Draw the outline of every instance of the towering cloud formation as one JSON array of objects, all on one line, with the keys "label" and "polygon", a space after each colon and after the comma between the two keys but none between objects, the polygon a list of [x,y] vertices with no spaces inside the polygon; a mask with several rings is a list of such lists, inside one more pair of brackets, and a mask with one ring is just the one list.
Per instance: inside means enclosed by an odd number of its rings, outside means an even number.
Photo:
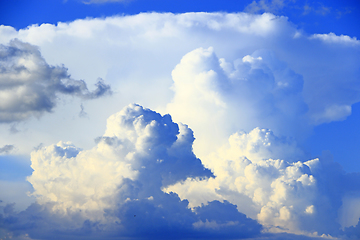
[{"label": "towering cloud formation", "polygon": [[[359,41],[353,38],[331,34],[305,35],[284,18],[270,14],[256,15],[249,14],[203,13],[171,14],[148,13],[131,16],[79,20],[67,23],[35,25],[18,31],[10,27],[0,26],[0,42],[6,44],[13,38],[20,38],[2,47],[4,67],[2,83],[6,92],[1,110],[3,123],[17,121],[54,109],[57,94],[69,94],[84,99],[93,98],[109,92],[107,85],[98,84],[98,89],[91,93],[82,81],[72,80],[64,67],[50,67],[64,62],[73,76],[106,77],[120,94],[114,94],[112,99],[100,100],[86,106],[87,118],[78,118],[79,105],[66,107],[44,125],[31,124],[38,131],[35,138],[54,143],[68,138],[88,150],[83,150],[68,142],[62,142],[33,151],[31,158],[34,171],[28,179],[34,188],[37,203],[21,213],[13,212],[10,205],[2,209],[1,225],[7,231],[26,234],[35,239],[53,239],[54,233],[62,238],[85,235],[90,238],[135,237],[174,238],[181,233],[193,237],[241,238],[259,235],[276,239],[278,235],[264,234],[259,231],[280,231],[317,236],[358,237],[359,173],[346,174],[328,155],[310,160],[295,142],[303,140],[314,125],[345,119],[351,112],[351,105],[359,101]],[[109,118],[105,134],[97,139],[95,148],[87,147],[103,128],[100,122],[129,102],[137,102],[165,113],[169,112],[177,124],[172,121],[170,115],[162,115],[138,105],[131,105]],[[16,141],[2,136],[1,146],[14,142],[19,150],[26,135],[20,132]],[[39,45],[41,55],[34,45]],[[80,108],[84,116],[84,105]]]},{"label": "towering cloud formation", "polygon": [[29,180],[35,190],[33,194],[37,196],[39,203],[55,202],[54,208],[64,211],[70,210],[99,211],[114,207],[121,202],[139,199],[157,198],[160,192],[160,188],[173,184],[190,176],[211,176],[211,172],[204,169],[200,161],[192,152],[193,135],[191,130],[185,125],[180,125],[173,123],[169,115],[164,116],[136,105],[131,105],[108,119],[107,128],[105,135],[97,139],[97,146],[91,150],[83,151],[68,143],[59,142],[59,144],[46,147],[32,153],[32,167],[34,171]]},{"label": "towering cloud formation", "polygon": [[247,55],[230,63],[223,58],[218,59],[212,48],[207,49],[199,48],[185,55],[172,73],[174,84],[175,95],[172,103],[168,104],[168,110],[177,121],[185,122],[194,128],[197,140],[195,147],[196,152],[202,159],[206,152],[211,152],[213,148],[223,144],[230,134],[242,129],[249,131],[258,126],[272,129],[278,133],[291,136],[300,136],[307,127],[305,115],[308,110],[301,93],[303,84],[302,77],[290,69],[283,63],[276,59],[273,53],[268,51],[257,51],[251,55]]},{"label": "towering cloud formation", "polygon": [[110,86],[105,84],[101,79],[96,84],[96,89],[92,92],[89,91],[86,84],[83,80],[75,80],[71,78],[65,67],[56,67],[48,65],[41,55],[39,50],[33,45],[16,40],[11,40],[8,46],[4,45],[0,45],[0,62],[1,66],[0,79],[0,122],[8,122],[21,121],[26,119],[33,115],[38,117],[44,112],[51,112],[56,103],[57,94],[59,93],[71,95],[79,97],[83,99],[93,99],[111,93]]},{"label": "towering cloud formation", "polygon": [[[89,231],[94,233],[95,238],[109,237],[113,235],[138,237],[153,236],[159,239],[158,231],[163,231],[165,238],[176,237],[178,233],[205,236],[209,234],[223,236],[222,230],[226,230],[229,237],[248,237],[258,234],[262,227],[257,222],[236,211],[236,207],[229,203],[212,202],[205,207],[199,207],[194,211],[189,210],[187,201],[181,201],[176,194],[166,194],[161,189],[189,177],[206,178],[213,176],[211,172],[203,167],[200,160],[196,158],[192,151],[193,133],[186,125],[173,123],[169,115],[162,115],[137,105],[130,105],[108,119],[106,133],[97,139],[97,146],[90,150],[81,150],[69,143],[60,143],[34,151],[31,157],[33,172],[28,180],[34,188],[33,194],[37,199],[37,203],[18,215],[13,213],[10,206],[3,210],[2,224],[10,228],[17,228],[35,238],[45,239],[52,238],[55,230],[59,235],[74,232],[82,233]],[[32,219],[33,214],[40,215],[40,219]],[[215,209],[222,213],[218,215],[212,214]],[[37,226],[33,229],[27,229],[29,225]],[[40,226],[47,220],[46,227]]]},{"label": "towering cloud formation", "polygon": [[[344,174],[335,163],[326,157],[302,162],[293,157],[303,155],[293,140],[275,136],[270,130],[255,128],[250,133],[238,132],[230,136],[228,144],[209,155],[202,163],[192,152],[193,132],[185,125],[172,122],[170,115],[162,115],[133,103],[120,112],[109,117],[105,134],[96,139],[97,145],[89,150],[82,150],[69,143],[63,142],[36,150],[31,155],[32,167],[34,171],[28,179],[34,189],[32,194],[38,200],[25,211],[19,213],[13,212],[13,206],[9,205],[2,209],[1,222],[5,230],[11,234],[26,234],[35,239],[51,239],[55,236],[86,236],[90,238],[109,238],[113,236],[146,237],[152,236],[159,238],[158,231],[163,231],[167,237],[176,237],[179,232],[192,236],[230,238],[244,238],[259,235],[262,228],[260,224],[244,215],[258,220],[268,231],[275,232],[282,231],[316,236],[324,234],[356,236],[356,228],[347,228],[345,232],[341,232],[337,212],[343,215],[350,213],[349,205],[341,205],[341,200],[360,188],[356,184],[360,179],[356,174]],[[333,188],[335,184],[340,184],[343,188]]]}]

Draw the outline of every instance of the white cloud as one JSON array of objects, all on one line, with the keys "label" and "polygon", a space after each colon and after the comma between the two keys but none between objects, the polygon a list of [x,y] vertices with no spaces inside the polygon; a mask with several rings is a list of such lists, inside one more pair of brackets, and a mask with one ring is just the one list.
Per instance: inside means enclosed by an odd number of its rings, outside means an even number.
[{"label": "white cloud", "polygon": [[[290,141],[278,138],[270,131],[258,128],[248,133],[236,133],[230,137],[229,144],[220,149],[217,154],[212,154],[205,162],[205,166],[212,169],[216,177],[215,179],[202,180],[188,179],[184,182],[170,187],[164,190],[177,192],[182,199],[188,199],[191,206],[196,206],[215,199],[223,199],[231,202],[237,206],[239,211],[243,212],[252,217],[257,219],[267,227],[277,226],[290,231],[295,232],[300,230],[297,222],[302,218],[314,211],[314,201],[316,197],[316,181],[309,166],[318,165],[318,159],[303,163],[298,161],[289,162],[293,156],[299,156],[301,151]],[[209,198],[204,201],[204,197],[196,192],[207,192]],[[280,160],[281,159],[288,159],[288,161]]]},{"label": "white cloud", "polygon": [[174,84],[173,88],[175,95],[172,102],[166,107],[176,121],[181,121],[191,125],[196,134],[195,151],[202,159],[216,147],[224,143],[230,134],[241,129],[250,130],[258,126],[274,129],[276,132],[294,136],[298,135],[297,131],[301,131],[301,135],[305,129],[303,123],[307,109],[301,94],[303,82],[302,77],[291,70],[283,63],[277,60],[271,51],[259,51],[229,63],[224,59],[218,59],[212,48],[207,49],[199,48],[185,55],[172,73]]},{"label": "white cloud", "polygon": [[[5,229],[17,229],[15,234],[29,234],[31,238],[50,239],[56,234],[63,233],[87,236],[91,232],[93,237],[105,239],[111,236],[127,236],[143,238],[161,229],[167,229],[167,236],[175,236],[178,231],[205,236],[218,236],[222,238],[239,238],[260,235],[261,226],[255,221],[246,217],[243,213],[264,225],[267,232],[287,232],[315,237],[323,234],[337,236],[342,233],[338,222],[338,215],[344,218],[352,204],[342,205],[341,201],[350,193],[359,192],[359,175],[345,174],[328,156],[303,162],[296,160],[303,155],[293,140],[276,136],[269,130],[256,128],[249,133],[239,132],[230,136],[228,143],[203,160],[204,165],[213,171],[215,178],[192,153],[192,145],[194,138],[191,130],[185,125],[172,122],[170,115],[161,115],[148,109],[132,104],[108,118],[105,134],[97,139],[97,145],[89,150],[82,150],[69,143],[63,142],[36,150],[32,153],[31,160],[34,171],[28,179],[34,189],[33,195],[37,198],[37,203],[32,205],[25,211],[18,213],[6,211],[0,219]],[[345,234],[352,234],[352,228],[347,228]],[[175,194],[170,192],[178,193],[182,200]],[[274,235],[274,239],[282,235]]]},{"label": "white cloud", "polygon": [[[69,143],[63,142],[36,150],[31,154],[33,173],[28,179],[34,189],[33,195],[38,200],[23,212],[15,213],[11,204],[0,208],[0,223],[17,234],[25,234],[36,239],[51,239],[62,234],[71,234],[71,236],[88,237],[96,239],[104,239],[114,236],[134,237],[145,239],[152,235],[158,236],[158,231],[166,231],[166,237],[177,236],[178,232],[191,235],[214,236],[229,238],[237,237],[244,238],[260,234],[261,226],[255,221],[236,211],[236,206],[229,203],[212,202],[206,206],[197,208],[194,212],[187,208],[189,202],[180,200],[176,194],[166,194],[160,189],[190,177],[199,177],[204,179],[213,176],[211,172],[203,167],[200,160],[196,158],[192,151],[193,134],[191,130],[185,125],[173,123],[169,115],[161,115],[138,105],[132,104],[108,118],[106,133],[97,139],[97,145],[89,150],[81,150]],[[212,229],[208,229],[208,225],[201,222],[211,222]],[[214,215],[214,211],[221,211]]]},{"label": "white cloud", "polygon": [[[118,113],[109,117],[105,134],[97,140],[97,146],[90,150],[81,150],[69,143],[60,142],[56,145],[45,147],[33,152],[31,156],[32,166],[34,171],[28,179],[34,188],[34,194],[40,204],[54,203],[53,209],[64,212],[71,211],[97,212],[96,219],[103,214],[105,209],[110,209],[127,200],[145,199],[157,197],[158,192],[162,186],[166,186],[189,176],[211,176],[210,171],[203,170],[200,160],[195,157],[191,148],[193,139],[192,131],[184,125],[179,126],[172,122],[170,115],[164,116],[136,105],[131,105]],[[140,186],[136,193],[128,194],[129,182],[136,182]],[[93,219],[90,214],[89,218]]]},{"label": "white cloud", "polygon": [[331,32],[328,34],[314,34],[310,36],[310,39],[318,39],[323,41],[327,43],[335,43],[353,46],[357,46],[360,45],[360,41],[355,37],[351,37],[346,35],[341,35],[339,36]]},{"label": "white cloud", "polygon": [[[360,192],[354,185],[359,177],[344,174],[339,167],[325,156],[320,159],[315,159],[302,162],[285,160],[281,157],[291,156],[291,152],[296,156],[300,150],[293,143],[277,137],[267,137],[273,133],[267,130],[255,129],[249,133],[239,133],[232,135],[229,139],[229,143],[208,158],[205,162],[205,166],[210,168],[216,177],[204,180],[191,178],[163,189],[167,192],[177,192],[182,199],[187,199],[191,207],[199,206],[213,200],[228,201],[236,205],[238,210],[262,223],[267,231],[274,232],[291,232],[297,234],[313,234],[317,236],[324,234],[330,234],[334,236],[341,234],[339,221],[339,216],[350,221],[345,215],[347,215],[352,202],[344,203],[343,208],[341,201],[345,196],[353,191]],[[288,151],[284,156],[280,149]],[[350,218],[354,221],[356,214]]]},{"label": "white cloud", "polygon": [[324,112],[319,112],[321,113],[316,114],[312,117],[315,122],[330,122],[330,119],[346,120],[346,117],[350,116],[352,111],[351,106],[347,105],[336,105],[338,104],[330,106],[329,106],[324,109]]},{"label": "white cloud", "polygon": [[[50,239],[56,231],[102,238],[101,231],[108,236],[140,236],[166,229],[174,229],[172,237],[179,231],[214,235],[220,229],[230,229],[231,237],[243,231],[243,237],[257,235],[262,227],[255,220],[247,219],[241,212],[262,222],[273,230],[281,226],[283,231],[312,234],[317,237],[323,233],[339,236],[338,216],[345,216],[351,207],[351,202],[341,208],[342,201],[351,191],[358,192],[358,176],[343,173],[340,166],[323,158],[307,161],[302,151],[296,146],[294,138],[301,142],[314,125],[344,119],[351,113],[351,105],[359,101],[359,50],[356,44],[339,44],[335,41],[314,39],[305,33],[300,33],[286,18],[268,14],[257,15],[253,14],[199,13],[173,14],[146,13],[132,16],[117,16],[100,19],[84,19],[66,23],[34,25],[18,31],[10,27],[0,26],[0,42],[6,45],[12,38],[17,38],[32,49],[39,61],[22,59],[19,64],[33,71],[43,62],[47,69],[57,70],[76,79],[94,80],[94,76],[106,79],[115,91],[112,98],[103,98],[96,101],[83,103],[77,98],[64,98],[60,101],[51,95],[57,107],[53,114],[45,114],[40,120],[30,119],[17,125],[18,134],[6,134],[9,126],[1,125],[0,147],[13,142],[23,153],[42,143],[46,146],[61,140],[59,144],[45,147],[33,153],[32,159],[35,171],[29,179],[34,187],[38,202],[19,215],[5,215],[17,220],[0,222],[9,229],[21,226],[19,233],[28,233],[34,238]],[[136,102],[164,113],[169,111],[176,121],[186,123],[195,131],[195,152],[205,166],[213,170],[216,177],[204,180],[198,176],[209,175],[192,152],[193,133],[186,125],[173,123],[169,116],[163,116],[134,105],[110,117],[106,131],[102,123],[111,114],[131,102]],[[165,194],[160,190],[170,185],[184,200],[180,201],[176,194]],[[208,205],[195,209],[199,214],[204,208],[208,211],[199,215],[189,211],[187,198],[192,206]],[[229,217],[211,215],[221,208]],[[86,109],[87,118],[78,118],[80,109]],[[105,135],[97,139],[97,145],[92,148],[94,138],[105,131]],[[63,64],[69,69],[54,67]],[[175,183],[188,177],[185,183]],[[351,224],[355,223],[356,216],[352,216]],[[33,230],[28,228],[29,223],[34,224]],[[348,39],[337,35],[335,39]],[[104,226],[100,222],[113,222]],[[274,235],[275,238],[289,235]],[[29,143],[28,139],[37,139]],[[240,227],[245,222],[245,229]]]},{"label": "white cloud", "polygon": [[[158,109],[171,100],[172,94],[168,89],[171,84],[170,72],[185,54],[200,47],[207,48],[212,46],[219,57],[231,63],[238,59],[264,49],[271,50],[277,58],[302,77],[304,82],[303,97],[309,108],[308,118],[315,124],[343,119],[343,116],[323,114],[329,106],[344,105],[350,106],[359,100],[353,86],[357,84],[358,74],[355,64],[359,59],[358,49],[352,45],[347,49],[339,49],[335,42],[324,43],[308,39],[305,33],[295,38],[299,31],[286,18],[267,13],[260,15],[241,13],[236,14],[216,13],[196,13],[174,14],[145,13],[132,16],[116,16],[103,19],[84,19],[66,23],[34,25],[18,31],[5,26],[0,27],[3,44],[15,37],[40,47],[42,55],[50,65],[64,64],[75,79],[83,78],[90,81],[99,76],[112,84],[119,94],[118,100],[124,105],[135,101],[150,107]],[[108,111],[101,116],[104,120],[107,115],[118,110],[112,104],[108,104]],[[130,89],[137,89],[143,94],[134,94]],[[316,121],[318,115],[330,116]],[[336,37],[345,40],[349,36]]]}]

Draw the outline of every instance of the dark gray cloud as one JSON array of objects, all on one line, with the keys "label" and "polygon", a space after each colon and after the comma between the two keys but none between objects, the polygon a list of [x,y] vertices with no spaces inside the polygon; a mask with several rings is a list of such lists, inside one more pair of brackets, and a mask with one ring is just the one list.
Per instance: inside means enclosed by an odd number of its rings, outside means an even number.
[{"label": "dark gray cloud", "polygon": [[14,148],[14,145],[6,145],[1,148],[0,149],[0,154],[4,154],[2,153],[6,154],[10,153]]},{"label": "dark gray cloud", "polygon": [[106,85],[102,79],[98,79],[95,90],[90,92],[84,80],[73,80],[64,66],[51,66],[47,64],[37,47],[28,43],[22,42],[16,39],[11,41],[8,45],[0,45],[0,123],[7,123],[21,121],[33,116],[39,117],[45,112],[51,112],[56,105],[58,98],[58,94],[63,94],[75,96],[85,100],[90,99],[94,99],[111,93],[110,85]]}]

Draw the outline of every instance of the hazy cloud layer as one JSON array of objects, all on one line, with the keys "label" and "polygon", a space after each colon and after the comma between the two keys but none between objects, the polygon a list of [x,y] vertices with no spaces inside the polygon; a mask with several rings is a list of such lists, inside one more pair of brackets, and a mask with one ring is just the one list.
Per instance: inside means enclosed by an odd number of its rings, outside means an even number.
[{"label": "hazy cloud layer", "polygon": [[90,93],[84,80],[73,80],[68,73],[66,68],[62,66],[60,67],[49,66],[41,55],[37,47],[20,41],[15,39],[10,41],[9,45],[0,45],[0,61],[1,65],[0,80],[0,84],[1,88],[0,93],[0,122],[6,123],[25,120],[31,116],[39,117],[45,112],[51,112],[56,105],[57,99],[59,93],[75,96],[84,99],[93,99],[111,93],[110,86],[105,84],[101,79],[96,84],[96,89]]}]

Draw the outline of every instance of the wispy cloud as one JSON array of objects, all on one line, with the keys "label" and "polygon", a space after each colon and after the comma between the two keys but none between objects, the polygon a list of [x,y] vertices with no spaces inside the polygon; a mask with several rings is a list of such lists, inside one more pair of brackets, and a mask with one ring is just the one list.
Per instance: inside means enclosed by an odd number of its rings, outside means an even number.
[{"label": "wispy cloud", "polygon": [[331,13],[332,11],[331,7],[326,6],[321,3],[316,4],[318,5],[306,3],[303,7],[303,15],[307,15],[311,13],[313,13],[317,15],[325,16]]},{"label": "wispy cloud", "polygon": [[8,154],[14,149],[14,145],[6,145],[0,148],[0,154]]},{"label": "wispy cloud", "polygon": [[346,45],[359,46],[360,44],[360,40],[359,40],[355,37],[350,37],[346,35],[341,35],[339,36],[331,32],[332,33],[326,34],[312,34],[314,35],[310,36],[310,39],[318,39],[324,42],[329,43],[343,44]]},{"label": "wispy cloud", "polygon": [[277,13],[281,10],[285,8],[290,2],[294,2],[293,1],[283,0],[262,0],[256,1],[254,0],[253,2],[246,6],[244,10],[245,12],[256,13],[264,12]]},{"label": "wispy cloud", "polygon": [[277,14],[282,13],[286,10],[290,10],[299,15],[304,15],[313,14],[321,16],[327,16],[332,12],[332,8],[319,2],[317,3],[312,2],[310,3],[306,1],[288,0],[261,0],[255,1],[255,0],[245,7],[244,11],[251,13],[260,13],[267,12]]}]

